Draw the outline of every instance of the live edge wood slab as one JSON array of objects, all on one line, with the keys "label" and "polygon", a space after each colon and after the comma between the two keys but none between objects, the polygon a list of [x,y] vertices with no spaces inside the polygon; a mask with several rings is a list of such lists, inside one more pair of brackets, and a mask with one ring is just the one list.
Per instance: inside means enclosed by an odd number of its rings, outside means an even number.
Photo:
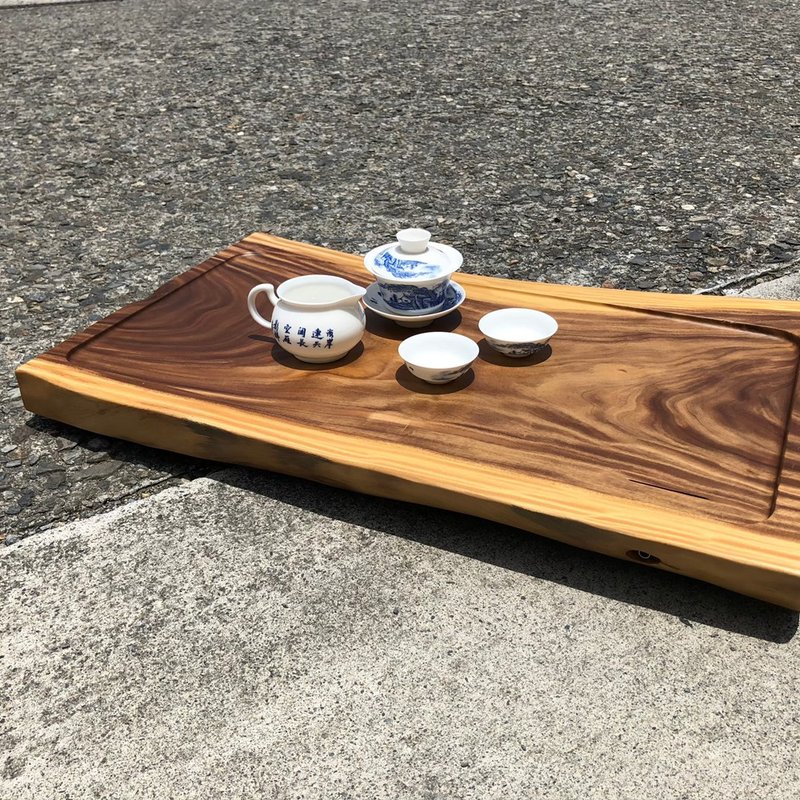
[{"label": "live edge wood slab", "polygon": [[[245,299],[252,285],[313,273],[338,274],[364,286],[370,282],[360,257],[255,233],[164,285],[152,297],[118,311],[16,370],[23,399],[29,411],[99,433],[196,456],[272,470],[372,494],[469,513],[655,568],[687,575],[787,607],[800,610],[800,408],[797,397],[800,303],[615,291],[511,281],[459,274],[468,297],[461,308],[428,328],[458,331],[480,342],[481,354],[471,375],[440,388],[420,383],[407,372],[396,352],[399,341],[414,333],[369,313],[364,342],[342,361],[326,365],[305,365],[289,356],[248,315]],[[561,328],[544,354],[521,361],[498,356],[482,340],[476,323],[485,312],[505,306],[535,307],[556,316]]]}]

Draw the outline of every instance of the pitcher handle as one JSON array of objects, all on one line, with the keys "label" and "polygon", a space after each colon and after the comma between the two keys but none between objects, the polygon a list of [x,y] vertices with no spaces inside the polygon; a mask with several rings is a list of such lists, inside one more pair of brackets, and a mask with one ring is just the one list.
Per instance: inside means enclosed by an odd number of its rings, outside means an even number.
[{"label": "pitcher handle", "polygon": [[247,302],[248,309],[250,314],[256,322],[266,328],[272,329],[272,323],[261,316],[256,307],[255,302],[257,297],[261,292],[266,293],[271,303],[275,305],[277,301],[273,284],[265,283],[256,286],[251,289],[248,295]]}]

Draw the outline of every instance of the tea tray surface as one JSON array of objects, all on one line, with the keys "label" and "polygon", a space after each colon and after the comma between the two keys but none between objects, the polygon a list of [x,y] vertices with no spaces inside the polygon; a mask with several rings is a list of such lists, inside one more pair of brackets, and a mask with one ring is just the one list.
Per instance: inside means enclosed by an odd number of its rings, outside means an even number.
[{"label": "tea tray surface", "polygon": [[[92,431],[211,459],[267,468],[364,492],[463,511],[654,567],[683,573],[793,608],[800,608],[800,415],[796,396],[800,304],[747,299],[670,295],[547,285],[457,274],[468,296],[460,307],[424,330],[456,330],[480,343],[481,354],[468,376],[446,386],[425,385],[409,374],[396,352],[400,341],[414,333],[370,312],[363,342],[342,361],[321,365],[301,363],[281,349],[247,313],[246,298],[252,285],[315,273],[337,274],[365,287],[372,281],[360,257],[255,233],[164,285],[151,298],[124,308],[18,369],[18,377],[27,409]],[[477,330],[480,316],[507,305],[535,308],[556,316],[560,329],[546,352],[519,361],[494,353]],[[265,300],[262,315],[272,314]]]}]

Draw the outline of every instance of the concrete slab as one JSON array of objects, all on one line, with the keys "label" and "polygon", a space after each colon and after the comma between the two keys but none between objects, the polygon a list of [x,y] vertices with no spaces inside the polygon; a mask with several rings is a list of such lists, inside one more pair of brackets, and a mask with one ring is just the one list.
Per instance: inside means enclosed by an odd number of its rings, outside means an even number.
[{"label": "concrete slab", "polygon": [[7,798],[504,798],[794,798],[800,793],[797,703],[800,681],[797,615],[698,583],[591,554],[472,518],[364,497],[265,473],[230,470],[93,518],[27,539],[2,550],[5,733],[0,796]]},{"label": "concrete slab", "polygon": [[800,300],[800,272],[798,272],[756,285],[740,293],[743,296],[767,298],[793,300]]}]

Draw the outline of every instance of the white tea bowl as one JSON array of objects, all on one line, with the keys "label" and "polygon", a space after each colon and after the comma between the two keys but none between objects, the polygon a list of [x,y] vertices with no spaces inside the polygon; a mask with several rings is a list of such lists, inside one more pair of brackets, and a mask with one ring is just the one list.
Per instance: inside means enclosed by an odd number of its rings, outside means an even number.
[{"label": "white tea bowl", "polygon": [[448,383],[462,376],[472,365],[479,353],[478,345],[472,340],[462,335],[448,332],[427,332],[412,336],[401,343],[398,351],[406,366],[413,375],[428,383],[437,384]]},{"label": "white tea bowl", "polygon": [[507,308],[496,310],[487,314],[480,319],[478,327],[492,348],[504,355],[512,357],[527,357],[546,348],[549,339],[558,331],[558,324],[554,318],[543,312],[525,308]]}]

